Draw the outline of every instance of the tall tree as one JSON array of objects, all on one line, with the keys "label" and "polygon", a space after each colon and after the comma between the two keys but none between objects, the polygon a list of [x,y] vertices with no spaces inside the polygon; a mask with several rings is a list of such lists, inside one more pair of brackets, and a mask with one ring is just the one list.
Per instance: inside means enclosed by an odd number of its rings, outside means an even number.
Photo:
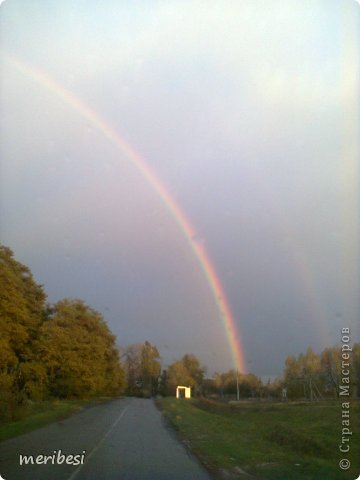
[{"label": "tall tree", "polygon": [[304,396],[304,380],[302,368],[300,363],[293,355],[288,355],[285,361],[284,378],[284,385],[287,389],[287,393],[289,398],[296,398]]},{"label": "tall tree", "polygon": [[352,386],[352,393],[353,397],[358,397],[360,394],[360,343],[355,343],[352,348],[351,363]]},{"label": "tall tree", "polygon": [[141,360],[140,365],[143,385],[144,395],[155,395],[157,391],[161,369],[160,359],[160,355],[156,346],[152,345],[147,341],[143,345],[141,351]]},{"label": "tall tree", "polygon": [[151,396],[156,394],[158,389],[160,373],[161,373],[160,355],[156,346],[147,341],[142,344],[136,344],[128,346],[123,355],[125,358],[125,367],[127,378],[128,394],[140,396]]},{"label": "tall tree", "polygon": [[205,373],[206,369],[200,365],[200,362],[196,356],[192,354],[187,354],[183,356],[182,361],[185,367],[194,381],[194,386],[196,390],[196,393],[200,393],[201,391]]},{"label": "tall tree", "polygon": [[334,396],[337,397],[339,394],[339,386],[341,371],[341,349],[338,347],[328,347],[323,350],[320,357],[321,366],[323,377],[324,389],[324,393],[330,392],[334,392]]},{"label": "tall tree", "polygon": [[320,356],[317,354],[309,347],[307,350],[305,355],[301,354],[299,358],[302,370],[302,374],[304,379],[305,389],[305,395],[312,401],[322,396],[321,392],[322,386],[321,364],[320,360]]},{"label": "tall tree", "polygon": [[48,386],[52,395],[62,397],[81,397],[85,395],[111,394],[120,392],[124,385],[124,374],[119,362],[118,352],[115,346],[115,337],[110,331],[101,314],[88,306],[82,300],[74,300],[64,299],[54,305],[47,320],[41,327],[38,347],[42,362],[46,365],[48,377]]},{"label": "tall tree", "polygon": [[218,393],[221,397],[221,399],[224,395],[224,386],[223,375],[217,372],[214,373],[213,380],[214,386],[217,388],[218,392]]},{"label": "tall tree", "polygon": [[30,270],[28,267],[15,260],[13,253],[9,248],[0,245],[0,323],[2,338],[7,340],[12,350],[15,354],[20,362],[25,360],[31,355],[32,343],[37,335],[38,329],[43,319],[43,315],[46,297],[42,287],[36,283]]},{"label": "tall tree", "polygon": [[176,391],[176,387],[180,385],[183,386],[188,386],[193,389],[195,386],[195,381],[193,377],[192,377],[182,361],[183,360],[178,360],[169,366],[167,370],[167,384],[166,393],[169,395],[175,395]]},{"label": "tall tree", "polygon": [[46,297],[42,287],[36,283],[29,268],[16,260],[10,248],[0,245],[0,329],[1,333],[0,346],[0,415],[10,417],[17,404],[24,402],[29,397],[35,398],[44,394],[38,388],[45,373],[37,362],[34,346],[43,317]]},{"label": "tall tree", "polygon": [[192,388],[193,394],[201,394],[204,378],[205,368],[201,366],[199,361],[195,355],[191,354],[186,354],[179,360],[170,365],[167,371],[167,393],[173,395],[178,385],[190,386]]},{"label": "tall tree", "polygon": [[127,383],[127,394],[132,395],[140,395],[142,387],[141,370],[141,354],[142,344],[134,344],[129,346],[128,346],[122,356],[124,359],[124,365]]}]

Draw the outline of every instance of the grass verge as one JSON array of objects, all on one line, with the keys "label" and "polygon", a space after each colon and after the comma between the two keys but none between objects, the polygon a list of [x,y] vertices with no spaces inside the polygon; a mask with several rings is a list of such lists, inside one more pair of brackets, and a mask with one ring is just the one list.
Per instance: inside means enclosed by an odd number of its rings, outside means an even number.
[{"label": "grass verge", "polygon": [[36,402],[28,406],[21,418],[15,421],[9,421],[4,423],[0,423],[0,442],[31,431],[51,423],[62,420],[68,417],[86,407],[90,407],[99,403],[110,400],[107,396],[95,399],[71,400],[57,400],[40,402]]},{"label": "grass verge", "polygon": [[[351,404],[351,427],[354,434],[351,439],[351,451],[345,455],[338,451],[341,440],[341,404],[337,402],[329,402],[298,404],[241,403],[236,405],[222,405],[203,400],[178,400],[171,398],[158,400],[158,405],[184,441],[216,478],[252,478],[271,480],[330,480],[355,479],[360,472],[359,449],[359,401]],[[339,468],[339,460],[345,456],[350,460],[352,466],[346,473]]]}]

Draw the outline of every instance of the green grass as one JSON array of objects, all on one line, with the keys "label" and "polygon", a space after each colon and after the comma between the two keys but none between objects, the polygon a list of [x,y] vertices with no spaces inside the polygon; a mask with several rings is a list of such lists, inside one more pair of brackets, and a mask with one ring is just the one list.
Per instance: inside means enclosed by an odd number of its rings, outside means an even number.
[{"label": "green grass", "polygon": [[110,399],[106,397],[93,400],[60,400],[37,402],[30,405],[24,411],[19,419],[15,421],[11,421],[0,423],[0,441],[3,441],[31,431],[49,424],[66,418],[80,410],[86,405],[92,405]]},{"label": "green grass", "polygon": [[[337,402],[272,404],[268,403],[241,403],[235,406],[221,405],[202,400],[178,400],[171,398],[159,399],[159,406],[186,443],[209,469],[213,471],[218,478],[247,478],[241,474],[241,470],[259,479],[270,480],[317,480],[356,479],[360,472],[359,437],[355,432],[360,432],[359,417],[360,403],[353,403],[350,411],[352,432],[351,447],[350,454],[340,454],[338,447],[341,437],[341,405]],[[348,458],[353,466],[346,472],[342,472],[337,464],[342,457]]]}]

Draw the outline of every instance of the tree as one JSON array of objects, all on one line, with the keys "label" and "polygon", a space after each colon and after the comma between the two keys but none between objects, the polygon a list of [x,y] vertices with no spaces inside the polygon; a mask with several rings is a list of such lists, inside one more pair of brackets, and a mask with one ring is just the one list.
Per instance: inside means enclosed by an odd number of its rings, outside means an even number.
[{"label": "tree", "polygon": [[141,352],[142,344],[134,344],[127,347],[122,357],[124,357],[124,365],[127,382],[127,394],[132,395],[140,395],[141,390],[142,386],[141,373],[141,368],[140,364],[141,360]]},{"label": "tree", "polygon": [[224,394],[224,382],[223,375],[216,372],[213,377],[213,381],[214,385],[217,390],[220,397],[223,398]]},{"label": "tree", "polygon": [[32,342],[36,337],[39,325],[42,323],[46,296],[41,286],[36,283],[29,268],[14,259],[12,251],[8,247],[0,246],[0,323],[2,339],[6,339],[10,347],[17,357],[19,362],[24,361],[31,355]]},{"label": "tree", "polygon": [[320,355],[316,354],[311,348],[308,348],[305,354],[301,353],[298,357],[288,356],[285,363],[284,376],[284,384],[287,388],[289,398],[299,398],[301,397],[310,399],[311,401],[319,399],[331,392],[338,396],[341,370],[341,349],[338,347],[329,347],[324,349]]},{"label": "tree", "polygon": [[360,392],[360,343],[355,343],[352,348],[351,363],[352,369],[351,367],[352,381],[352,393],[353,397],[358,397]]},{"label": "tree", "polygon": [[300,362],[293,356],[289,355],[285,360],[284,381],[284,385],[287,389],[287,394],[289,398],[297,398],[303,396],[303,387],[304,383],[303,374]]},{"label": "tree", "polygon": [[263,387],[261,379],[253,374],[241,374],[233,369],[221,374],[216,373],[214,376],[214,381],[222,398],[224,395],[237,396],[237,391],[239,388],[239,394],[241,398],[258,397],[261,395]]},{"label": "tree", "polygon": [[339,394],[339,386],[341,371],[341,349],[338,347],[328,347],[323,350],[320,357],[321,366],[323,377],[324,389],[324,393],[333,392],[336,398]]},{"label": "tree", "polygon": [[195,394],[200,394],[202,389],[204,378],[205,372],[205,368],[201,366],[199,361],[196,356],[191,354],[187,354],[182,357],[182,362],[192,378],[194,382]]},{"label": "tree", "polygon": [[38,347],[41,360],[46,367],[49,391],[53,396],[65,398],[74,397],[92,396],[102,394],[118,394],[124,386],[124,373],[120,365],[118,352],[115,346],[115,337],[110,331],[101,314],[88,306],[82,300],[74,300],[64,299],[53,306],[47,319],[41,327]]},{"label": "tree", "polygon": [[170,365],[167,371],[167,386],[166,390],[169,395],[174,395],[178,385],[190,386],[192,388],[194,395],[202,393],[202,389],[204,378],[205,368],[201,367],[200,363],[196,356],[190,354],[186,354],[179,360]]},{"label": "tree", "polygon": [[176,391],[176,387],[180,385],[183,386],[188,386],[194,388],[195,386],[195,381],[193,377],[192,377],[184,364],[182,360],[178,360],[168,367],[167,372],[167,386],[166,393],[169,395],[175,395]]},{"label": "tree", "polygon": [[322,396],[320,391],[321,387],[321,367],[320,356],[318,355],[309,347],[307,350],[305,355],[300,354],[299,359],[300,365],[301,363],[302,374],[304,381],[304,387],[305,397],[309,396],[310,400],[312,401]]},{"label": "tree", "polygon": [[217,379],[217,381],[221,386],[221,388],[223,395],[236,395],[237,393],[237,373],[236,371],[232,369],[227,372],[223,373],[220,375],[220,379]]},{"label": "tree", "polygon": [[18,404],[25,402],[28,397],[34,398],[41,397],[44,393],[32,384],[31,378],[41,377],[43,372],[37,362],[34,347],[43,318],[46,296],[42,287],[36,283],[29,268],[16,260],[10,248],[0,245],[0,329],[1,333],[0,346],[0,416],[11,417]]},{"label": "tree", "polygon": [[240,396],[245,397],[260,397],[262,389],[262,382],[260,378],[253,374],[249,373],[250,374],[239,374],[239,384]]},{"label": "tree", "polygon": [[154,395],[157,393],[160,374],[161,372],[160,355],[156,346],[147,341],[142,344],[134,344],[127,347],[123,355],[125,360],[125,367],[127,378],[127,391],[129,395],[146,396]]},{"label": "tree", "polygon": [[142,345],[141,354],[140,369],[143,387],[143,392],[145,396],[151,395],[155,395],[157,392],[159,378],[161,371],[160,356],[157,347],[152,345],[147,341]]},{"label": "tree", "polygon": [[267,384],[263,387],[265,397],[270,400],[276,398],[282,398],[282,391],[284,387],[284,380],[282,377],[278,377],[271,381],[269,377]]}]

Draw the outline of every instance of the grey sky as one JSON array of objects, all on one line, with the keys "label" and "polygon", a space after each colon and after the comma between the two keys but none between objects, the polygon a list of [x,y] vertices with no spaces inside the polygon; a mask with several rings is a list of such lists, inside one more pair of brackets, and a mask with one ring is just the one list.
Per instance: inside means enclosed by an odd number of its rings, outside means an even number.
[{"label": "grey sky", "polygon": [[232,368],[229,347],[210,289],[184,236],[159,197],[131,162],[71,105],[43,86],[38,76],[41,71],[97,112],[151,165],[190,220],[212,260],[232,308],[244,349],[248,370],[263,376],[280,374],[286,354],[302,352],[310,345],[316,350],[339,342],[341,326],[352,326],[353,341],[358,341],[359,286],[358,219],[359,140],[358,136],[359,72],[359,5],[354,1],[282,1],[270,0],[166,2],[32,1],[8,0],[0,6],[1,53],[0,118],[0,241],[12,247],[18,259],[29,265],[38,281],[43,284],[51,302],[66,296],[80,297],[103,313],[121,345],[148,339],[159,346],[165,365],[185,353],[196,353],[211,371]]}]

